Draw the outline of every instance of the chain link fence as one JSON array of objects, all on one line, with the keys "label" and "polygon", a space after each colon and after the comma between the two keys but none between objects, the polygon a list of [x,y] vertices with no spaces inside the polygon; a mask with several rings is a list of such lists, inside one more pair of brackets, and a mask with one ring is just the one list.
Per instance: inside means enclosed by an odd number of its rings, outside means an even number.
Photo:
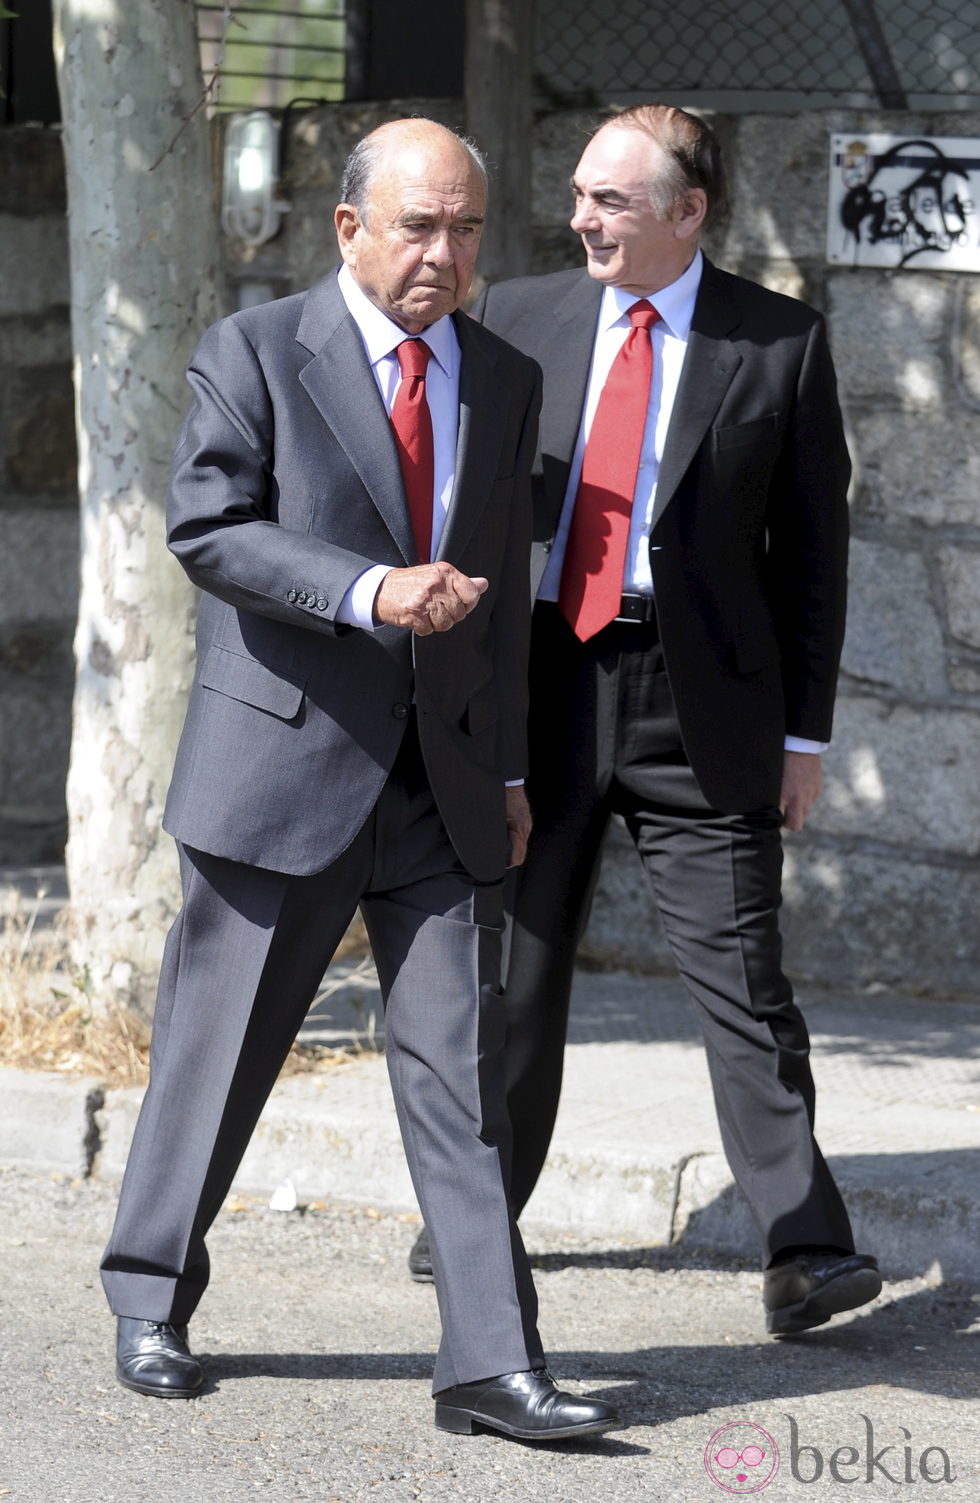
[{"label": "chain link fence", "polygon": [[653,99],[725,109],[870,108],[967,110],[980,108],[980,2],[964,0],[827,0],[819,7],[810,0],[707,0],[698,7],[640,0],[536,0],[535,81],[539,104],[592,106]]},{"label": "chain link fence", "polygon": [[[698,7],[667,0],[535,0],[535,100],[540,107],[621,105],[652,98],[721,110],[808,109],[833,107],[941,110],[980,110],[980,0],[789,0],[706,0]],[[281,107],[296,97],[335,99],[344,97],[345,49],[345,0],[247,0],[246,4],[202,0],[197,9],[205,72],[220,71],[219,108]],[[375,49],[397,46],[397,37],[382,34],[372,39]]]}]

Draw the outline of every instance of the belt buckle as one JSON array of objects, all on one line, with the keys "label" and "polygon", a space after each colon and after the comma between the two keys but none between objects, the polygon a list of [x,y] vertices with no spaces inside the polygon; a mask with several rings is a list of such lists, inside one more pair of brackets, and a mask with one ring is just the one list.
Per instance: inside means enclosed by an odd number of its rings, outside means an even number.
[{"label": "belt buckle", "polygon": [[643,624],[652,619],[652,597],[636,594],[623,594],[620,600],[620,613],[614,618],[616,622],[632,624]]}]

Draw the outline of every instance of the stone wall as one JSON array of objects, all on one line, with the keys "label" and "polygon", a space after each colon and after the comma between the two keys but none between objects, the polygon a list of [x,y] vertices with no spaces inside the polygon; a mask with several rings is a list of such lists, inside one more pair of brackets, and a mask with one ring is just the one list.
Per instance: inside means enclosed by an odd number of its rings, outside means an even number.
[{"label": "stone wall", "polygon": [[60,861],[65,837],[64,788],[67,769],[73,668],[71,647],[78,593],[78,516],[69,319],[69,283],[63,159],[59,133],[37,127],[0,128],[0,528],[0,864]]},{"label": "stone wall", "polygon": [[[980,818],[980,281],[966,274],[840,270],[823,257],[829,133],[835,131],[980,136],[980,117],[830,111],[793,116],[737,116],[717,118],[733,180],[733,211],[725,237],[708,249],[720,264],[819,306],[828,316],[855,465],[851,605],[834,742],[825,760],[826,792],[805,834],[786,838],[786,966],[797,975],[834,985],[897,985],[927,993],[979,993]],[[15,291],[2,293],[3,429],[8,453],[6,494],[0,498],[0,569],[9,569],[10,545],[19,551],[0,605],[0,713],[3,717],[0,862],[10,857],[11,789],[43,814],[58,800],[67,732],[66,654],[74,594],[67,444],[43,436],[63,396],[67,352],[62,229],[55,192],[27,216],[4,171],[0,236],[16,211],[22,247]],[[304,287],[336,263],[331,218],[345,152],[364,130],[413,106],[340,106],[298,117],[287,141],[284,188],[293,205],[279,237],[257,250],[228,247],[229,300]],[[587,942],[593,961],[660,970],[671,963],[635,857],[623,829],[613,828]],[[534,260],[539,272],[580,263],[579,243],[567,228],[568,178],[593,117],[562,111],[539,120],[534,141]],[[422,111],[458,125],[459,106],[426,104]]]}]

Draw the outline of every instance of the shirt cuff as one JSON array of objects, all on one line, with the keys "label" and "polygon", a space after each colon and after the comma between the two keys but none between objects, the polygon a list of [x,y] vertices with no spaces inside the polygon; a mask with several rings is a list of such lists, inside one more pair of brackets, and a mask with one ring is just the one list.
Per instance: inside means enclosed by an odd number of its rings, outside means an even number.
[{"label": "shirt cuff", "polygon": [[785,735],[784,750],[812,754],[819,754],[826,751],[831,743],[816,741],[792,735]]},{"label": "shirt cuff", "polygon": [[526,779],[520,778],[522,779],[505,780],[505,787],[523,787]]},{"label": "shirt cuff", "polygon": [[378,564],[371,567],[361,574],[347,590],[336,613],[336,621],[345,625],[355,626],[374,632],[377,624],[374,619],[373,609],[378,590],[383,580],[391,570],[391,566]]}]

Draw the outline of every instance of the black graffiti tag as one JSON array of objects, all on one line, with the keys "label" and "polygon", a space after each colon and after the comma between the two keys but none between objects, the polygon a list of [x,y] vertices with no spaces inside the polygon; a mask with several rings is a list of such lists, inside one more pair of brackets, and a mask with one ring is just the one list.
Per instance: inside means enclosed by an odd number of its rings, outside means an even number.
[{"label": "black graffiti tag", "polygon": [[[875,168],[866,182],[851,185],[840,206],[841,225],[859,244],[893,243],[901,252],[898,266],[927,251],[946,253],[967,239],[967,222],[975,207],[969,196],[969,176],[932,141],[918,139],[899,142],[874,159]],[[897,187],[889,182],[888,192],[882,185],[883,174],[908,173]]]}]

